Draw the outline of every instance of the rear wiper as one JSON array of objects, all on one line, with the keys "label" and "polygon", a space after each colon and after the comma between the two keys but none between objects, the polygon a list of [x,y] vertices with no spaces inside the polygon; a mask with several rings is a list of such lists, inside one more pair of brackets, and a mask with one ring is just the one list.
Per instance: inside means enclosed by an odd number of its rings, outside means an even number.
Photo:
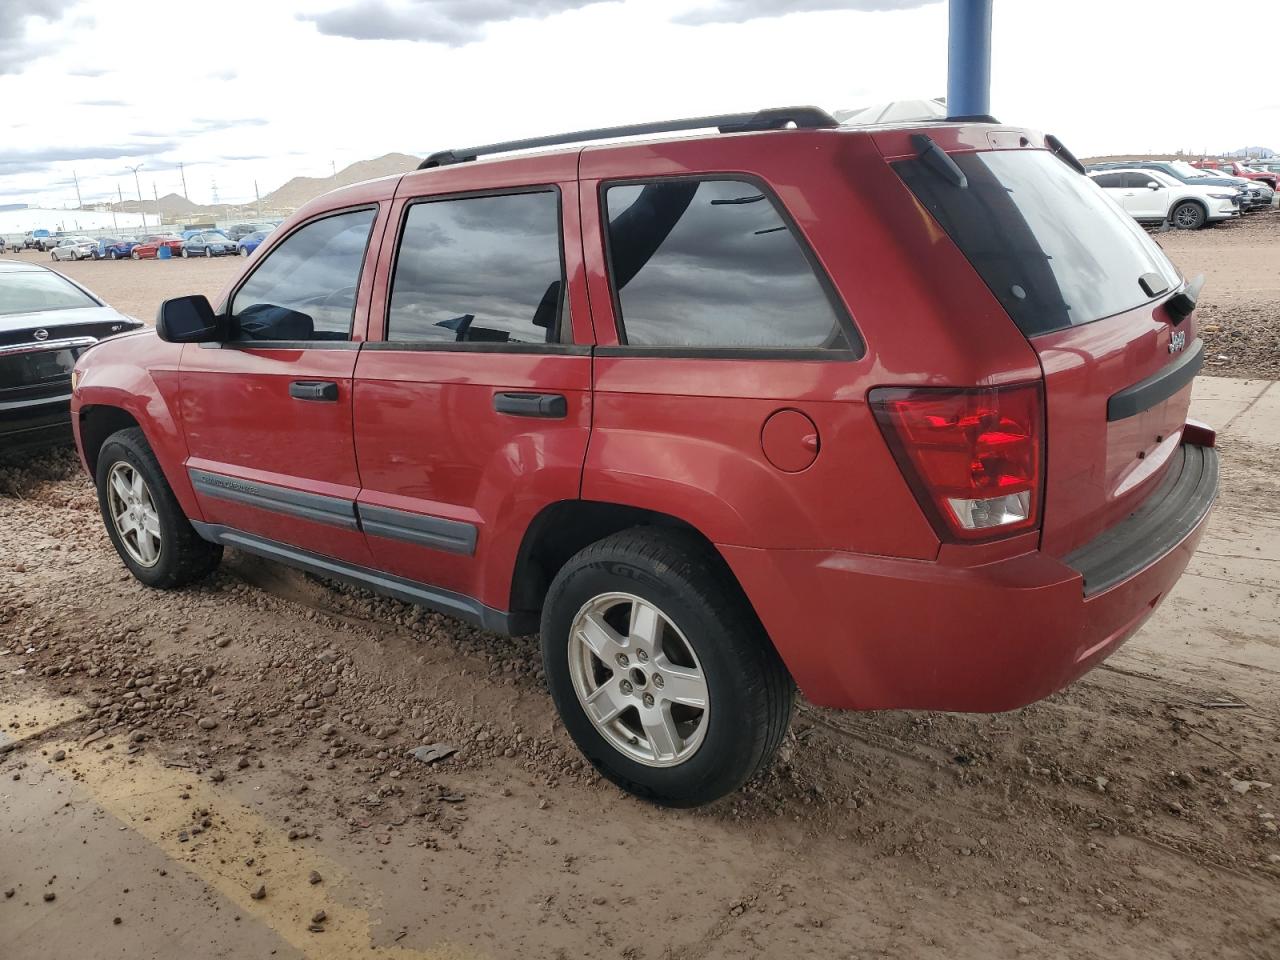
[{"label": "rear wiper", "polygon": [[955,186],[965,190],[968,185],[967,178],[963,171],[947,153],[939,147],[933,139],[923,134],[912,134],[911,139],[912,146],[917,150],[917,157],[927,168]]},{"label": "rear wiper", "polygon": [[1086,168],[1064,144],[1055,136],[1048,133],[1045,137],[1045,142],[1051,153],[1057,157],[1078,173],[1087,175]]}]

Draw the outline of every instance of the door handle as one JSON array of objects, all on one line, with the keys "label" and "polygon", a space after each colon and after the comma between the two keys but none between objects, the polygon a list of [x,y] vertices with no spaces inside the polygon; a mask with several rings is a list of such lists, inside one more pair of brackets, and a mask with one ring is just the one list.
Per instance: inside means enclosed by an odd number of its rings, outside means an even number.
[{"label": "door handle", "polygon": [[494,395],[494,408],[497,412],[517,416],[559,419],[566,418],[568,410],[566,397],[560,394],[540,393],[517,393],[505,392]]},{"label": "door handle", "polygon": [[337,383],[330,381],[292,381],[289,386],[289,397],[302,400],[332,402],[337,401],[339,393]]}]

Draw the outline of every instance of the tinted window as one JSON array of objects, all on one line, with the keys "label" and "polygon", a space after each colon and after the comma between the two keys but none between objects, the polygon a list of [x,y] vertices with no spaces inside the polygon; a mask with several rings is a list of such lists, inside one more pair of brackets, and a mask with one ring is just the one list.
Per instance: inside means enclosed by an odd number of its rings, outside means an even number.
[{"label": "tinted window", "polygon": [[1127,188],[1135,189],[1147,189],[1149,183],[1156,183],[1161,186],[1159,179],[1150,173],[1142,173],[1132,172],[1124,174],[1123,186]]},{"label": "tinted window", "polygon": [[1123,184],[1124,174],[1113,173],[1093,177],[1095,183],[1104,188],[1120,188]]},{"label": "tinted window", "polygon": [[1134,308],[1150,300],[1138,282],[1143,273],[1156,272],[1167,280],[1171,289],[1180,283],[1175,269],[1145,231],[1092,183],[1045,150],[1008,150],[950,155],[967,176],[968,187],[958,187],[917,160],[898,161],[894,168],[955,242],[1023,332],[1029,336],[1092,321]]},{"label": "tinted window", "polygon": [[562,277],[558,194],[549,191],[418,203],[409,209],[395,266],[387,338],[392,341],[549,343],[559,341]]},{"label": "tinted window", "polygon": [[274,340],[349,339],[357,289],[370,231],[376,212],[372,210],[360,210],[328,217],[302,227],[272,249],[233,298],[232,314],[237,322],[240,338]]},{"label": "tinted window", "polygon": [[44,270],[35,270],[0,274],[0,315],[91,307],[98,307],[97,303],[82,291],[58,275]]},{"label": "tinted window", "polygon": [[769,198],[753,183],[731,180],[661,180],[642,185],[613,186],[606,190],[611,278],[619,301],[623,342],[635,346],[762,348],[848,348],[838,316],[799,243]]}]

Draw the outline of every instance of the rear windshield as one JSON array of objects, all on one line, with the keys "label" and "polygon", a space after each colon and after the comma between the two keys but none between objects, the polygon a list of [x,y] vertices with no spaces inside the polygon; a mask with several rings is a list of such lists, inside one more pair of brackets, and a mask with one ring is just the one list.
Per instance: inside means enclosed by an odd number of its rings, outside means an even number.
[{"label": "rear windshield", "polygon": [[967,176],[968,187],[960,188],[917,159],[896,162],[895,170],[958,246],[1027,337],[1090,322],[1131,309],[1151,300],[1138,281],[1145,274],[1157,273],[1171,291],[1180,282],[1175,268],[1145,231],[1087,177],[1079,174],[1045,150],[1010,150],[950,155]]},{"label": "rear windshield", "polygon": [[34,312],[91,307],[98,307],[97,303],[81,290],[56,274],[42,270],[0,274],[0,316]]}]

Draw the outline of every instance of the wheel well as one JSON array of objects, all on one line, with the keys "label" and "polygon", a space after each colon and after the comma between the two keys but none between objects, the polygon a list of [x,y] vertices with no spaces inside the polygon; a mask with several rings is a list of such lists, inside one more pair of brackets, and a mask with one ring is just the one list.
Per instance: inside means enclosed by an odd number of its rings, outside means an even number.
[{"label": "wheel well", "polygon": [[555,503],[543,509],[527,529],[517,557],[511,588],[511,612],[539,613],[552,580],[563,565],[580,550],[615,533],[636,527],[664,527],[692,534],[714,552],[714,546],[700,531],[676,517],[635,507],[603,502],[574,500]]},{"label": "wheel well", "polygon": [[91,476],[96,476],[97,457],[103,444],[109,436],[121,430],[141,426],[131,414],[120,408],[108,406],[92,406],[80,411],[80,436],[84,454]]}]

